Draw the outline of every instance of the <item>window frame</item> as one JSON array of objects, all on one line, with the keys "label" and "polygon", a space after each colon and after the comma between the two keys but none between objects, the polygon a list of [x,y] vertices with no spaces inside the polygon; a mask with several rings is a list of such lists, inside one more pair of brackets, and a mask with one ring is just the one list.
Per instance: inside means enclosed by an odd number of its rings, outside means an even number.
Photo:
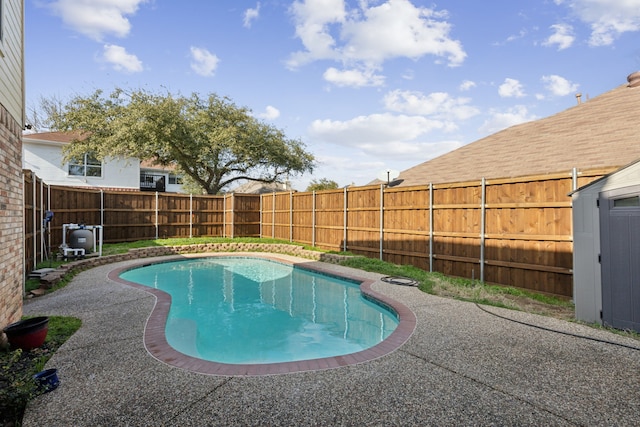
[{"label": "window frame", "polygon": [[170,173],[169,172],[168,179],[168,184],[173,185],[182,185],[183,183],[183,176],[178,174]]},{"label": "window frame", "polygon": [[[95,178],[103,178],[103,162],[98,160],[92,153],[85,153],[82,158],[81,162],[80,159],[74,158],[69,161],[67,170],[68,176],[88,178],[86,177]],[[97,174],[93,173],[89,174],[89,170],[97,171]]]}]

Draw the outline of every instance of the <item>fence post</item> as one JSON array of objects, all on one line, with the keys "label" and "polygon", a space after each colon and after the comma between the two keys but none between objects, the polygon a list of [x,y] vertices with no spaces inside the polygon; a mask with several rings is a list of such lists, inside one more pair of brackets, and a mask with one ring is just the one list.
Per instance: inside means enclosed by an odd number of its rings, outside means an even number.
[{"label": "fence post", "polygon": [[190,193],[190,205],[189,214],[190,212],[189,219],[189,224],[190,234],[190,238],[193,238],[193,195],[194,194]]},{"label": "fence post", "polygon": [[433,184],[431,181],[429,184],[429,271],[433,272],[433,240],[434,236],[433,225],[434,221],[433,220],[434,211],[433,206]]},{"label": "fence post", "polygon": [[235,235],[235,229],[234,231],[235,225],[235,193],[232,193],[231,196],[231,238],[233,239]]},{"label": "fence post", "polygon": [[480,228],[481,226],[480,235],[480,282],[484,282],[485,253],[485,233],[486,211],[486,180],[483,176],[481,187],[481,213]]},{"label": "fence post", "polygon": [[343,212],[343,251],[346,252],[347,250],[347,235],[348,237],[347,229],[347,225],[348,215],[347,211],[348,205],[347,207],[348,199],[348,187],[344,188]]},{"label": "fence post", "polygon": [[[21,205],[23,216],[23,227],[25,236],[22,238],[25,239],[22,243],[23,247],[23,251],[22,255],[23,259],[22,264],[22,277],[26,277],[27,267],[27,259],[26,236],[26,215],[24,215],[26,208],[24,193],[27,190],[23,190],[23,196],[21,199]],[[22,296],[24,297],[26,294],[26,280],[22,280]],[[24,170],[22,170],[21,175],[23,185],[23,189],[25,188],[25,181],[26,176]]]},{"label": "fence post", "polygon": [[383,255],[384,223],[384,216],[383,212],[384,208],[384,184],[380,184],[380,233],[379,252],[380,254],[378,259],[383,260]]},{"label": "fence post", "polygon": [[100,193],[100,226],[104,228],[104,209],[105,211],[104,204],[104,192],[101,188]]},{"label": "fence post", "polygon": [[263,196],[265,196],[261,194],[259,197],[260,197],[260,201],[259,208],[260,212],[259,219],[259,237],[262,238],[263,236]]},{"label": "fence post", "polygon": [[293,193],[291,189],[290,191],[289,204],[290,204],[289,215],[289,225],[290,223],[289,229],[290,227],[289,238],[290,242],[294,241],[293,240]]},{"label": "fence post", "polygon": [[157,240],[159,237],[159,223],[158,225],[159,219],[159,194],[156,190],[155,195],[155,239]]},{"label": "fence post", "polygon": [[[46,228],[47,230],[47,253],[50,260],[53,255],[52,252],[51,242],[50,221],[49,221]],[[47,184],[47,210],[50,211],[52,210],[51,205],[51,185]]]},{"label": "fence post", "polygon": [[33,226],[33,268],[35,269],[37,265],[37,228],[36,205],[36,193],[37,195],[36,186],[36,182],[37,178],[33,172],[31,173],[32,181],[32,204],[33,210],[32,215],[33,223],[32,228]]},{"label": "fence post", "polygon": [[276,202],[275,204],[276,198],[276,194],[274,191],[272,194],[272,238],[275,238],[275,208]]},{"label": "fence post", "polygon": [[226,208],[227,194],[223,195],[223,230],[222,237],[225,237],[226,239]]},{"label": "fence post", "polygon": [[40,261],[42,262],[44,261],[45,247],[44,220],[44,181],[40,179],[40,216],[39,220],[40,228]]},{"label": "fence post", "polygon": [[312,193],[312,246],[316,247],[315,246],[316,226],[316,192],[315,189]]}]

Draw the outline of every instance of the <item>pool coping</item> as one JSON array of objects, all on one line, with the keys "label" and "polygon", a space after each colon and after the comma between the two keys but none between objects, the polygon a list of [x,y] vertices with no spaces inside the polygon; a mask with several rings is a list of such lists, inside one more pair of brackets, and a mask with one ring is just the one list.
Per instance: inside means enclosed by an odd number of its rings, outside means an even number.
[{"label": "pool coping", "polygon": [[[115,268],[108,273],[109,280],[142,290],[153,295],[156,301],[144,327],[143,341],[147,352],[157,360],[174,367],[207,375],[232,376],[258,376],[283,374],[331,369],[368,362],[392,353],[403,345],[414,332],[416,325],[416,316],[407,306],[376,291],[372,287],[376,280],[361,277],[346,271],[336,272],[336,266],[318,261],[302,260],[298,261],[275,254],[259,253],[218,252],[214,253],[186,254],[161,257],[153,259],[142,259],[138,262]],[[168,344],[164,332],[171,301],[170,295],[164,291],[125,280],[119,277],[122,272],[142,266],[190,258],[231,257],[248,257],[268,259],[318,273],[335,276],[360,283],[360,291],[368,297],[392,309],[398,317],[399,323],[396,328],[386,339],[372,347],[355,353],[337,356],[297,361],[259,364],[230,364],[203,360],[179,352]]]}]

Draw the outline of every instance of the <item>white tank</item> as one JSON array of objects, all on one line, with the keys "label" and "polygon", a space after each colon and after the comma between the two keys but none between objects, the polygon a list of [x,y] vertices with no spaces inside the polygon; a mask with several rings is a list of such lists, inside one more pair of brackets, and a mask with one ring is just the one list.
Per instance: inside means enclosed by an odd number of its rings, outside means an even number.
[{"label": "white tank", "polygon": [[85,229],[76,229],[71,232],[69,238],[69,247],[78,249],[79,248],[84,248],[86,253],[92,252],[94,248],[94,241],[93,232],[89,230]]}]

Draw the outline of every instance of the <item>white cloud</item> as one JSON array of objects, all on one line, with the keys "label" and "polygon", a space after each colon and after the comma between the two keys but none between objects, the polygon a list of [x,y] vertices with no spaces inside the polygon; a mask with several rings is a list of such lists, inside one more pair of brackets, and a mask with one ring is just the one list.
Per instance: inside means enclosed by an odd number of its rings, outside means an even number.
[{"label": "white cloud", "polygon": [[518,105],[505,111],[491,110],[489,113],[489,117],[479,129],[480,132],[487,135],[492,134],[509,127],[522,123],[534,120],[538,117],[534,115],[530,115],[526,107],[522,105]]},{"label": "white cloud", "polygon": [[380,86],[384,84],[384,76],[374,74],[374,70],[371,69],[367,70],[359,70],[355,69],[347,70],[339,70],[330,66],[323,75],[323,78],[327,81],[337,86],[365,87],[366,86]]},{"label": "white cloud", "polygon": [[366,151],[375,150],[375,147],[383,147],[387,150],[392,146],[394,151],[405,150],[414,151],[410,147],[412,141],[421,136],[434,130],[444,128],[442,122],[419,116],[396,115],[389,113],[355,117],[357,118],[346,121],[316,120],[312,122],[309,131],[312,136],[321,140],[345,146],[357,147]]},{"label": "white cloud", "polygon": [[545,88],[555,96],[565,96],[574,93],[578,89],[579,85],[568,80],[560,76],[556,75],[546,75],[548,76],[543,76],[541,80],[545,84]]},{"label": "white cloud", "polygon": [[543,42],[543,45],[550,46],[557,45],[558,50],[563,50],[571,47],[575,40],[575,36],[573,34],[573,26],[566,24],[556,24],[549,27],[555,32]]},{"label": "white cloud", "polygon": [[250,8],[245,11],[244,15],[243,26],[247,28],[251,28],[252,22],[258,19],[260,10],[260,5],[259,1],[254,9]]},{"label": "white cloud", "polygon": [[567,0],[556,4],[567,4],[579,18],[582,21],[591,26],[591,35],[589,41],[590,46],[603,46],[612,44],[617,37],[626,32],[633,32],[640,31],[640,0],[621,0],[617,1],[607,0]]},{"label": "white cloud", "polygon": [[[456,141],[432,142],[421,140],[430,132],[441,128],[443,123],[418,116],[396,115],[385,113],[359,117],[346,121],[316,120],[311,125],[309,131],[312,138],[341,146],[341,150],[350,149],[358,150],[362,156],[369,156],[373,159],[383,159],[385,163],[393,160],[394,162],[403,161],[411,165],[445,153],[462,145]],[[376,178],[372,175],[370,179]]]},{"label": "white cloud", "polygon": [[111,64],[115,70],[132,73],[143,71],[143,66],[141,61],[134,55],[126,52],[125,47],[109,44],[103,46],[103,54],[102,59]]},{"label": "white cloud", "polygon": [[460,84],[459,89],[461,91],[467,91],[471,89],[472,88],[477,86],[475,82],[469,80],[465,80]]},{"label": "white cloud", "polygon": [[466,56],[460,42],[450,38],[451,25],[446,21],[447,16],[446,12],[415,6],[408,0],[389,0],[379,5],[370,7],[368,1],[358,1],[359,8],[347,10],[344,0],[303,0],[294,2],[291,8],[296,27],[296,33],[306,50],[293,53],[288,62],[288,67],[295,68],[316,60],[335,60],[347,64],[358,64],[366,68],[380,67],[386,60],[398,57],[417,59],[427,55],[433,55],[439,58],[446,58],[449,66],[461,65]]},{"label": "white cloud", "polygon": [[191,46],[190,51],[192,60],[191,65],[191,69],[199,75],[207,77],[209,76],[213,76],[216,70],[219,60],[217,56],[209,52],[207,49],[195,47]]},{"label": "white cloud", "polygon": [[505,98],[510,97],[514,97],[518,98],[520,97],[524,97],[525,95],[522,84],[518,80],[510,78],[505,78],[504,83],[499,86],[498,92],[501,97]]},{"label": "white cloud", "polygon": [[257,117],[268,120],[273,120],[279,117],[280,115],[280,111],[276,108],[270,105],[268,105],[265,110],[265,112],[258,114]]},{"label": "white cloud", "polygon": [[[480,113],[479,109],[468,104],[472,101],[468,98],[453,98],[449,94],[442,92],[437,92],[426,95],[419,92],[394,90],[386,94],[384,98],[384,102],[386,109],[396,112],[415,115],[431,116],[435,118],[449,120],[465,120],[474,116]],[[452,122],[446,126],[449,130],[456,127]]]},{"label": "white cloud", "polygon": [[304,0],[294,2],[290,10],[294,17],[296,28],[296,36],[300,38],[306,50],[292,54],[288,62],[289,67],[294,68],[317,59],[338,59],[339,55],[334,51],[335,41],[329,30],[330,25],[344,22],[346,14],[344,0]]},{"label": "white cloud", "polygon": [[126,16],[135,14],[139,6],[149,0],[57,0],[49,5],[55,14],[60,16],[65,24],[74,30],[96,41],[102,41],[105,36],[110,35],[118,37],[125,37],[130,33],[131,25]]}]

